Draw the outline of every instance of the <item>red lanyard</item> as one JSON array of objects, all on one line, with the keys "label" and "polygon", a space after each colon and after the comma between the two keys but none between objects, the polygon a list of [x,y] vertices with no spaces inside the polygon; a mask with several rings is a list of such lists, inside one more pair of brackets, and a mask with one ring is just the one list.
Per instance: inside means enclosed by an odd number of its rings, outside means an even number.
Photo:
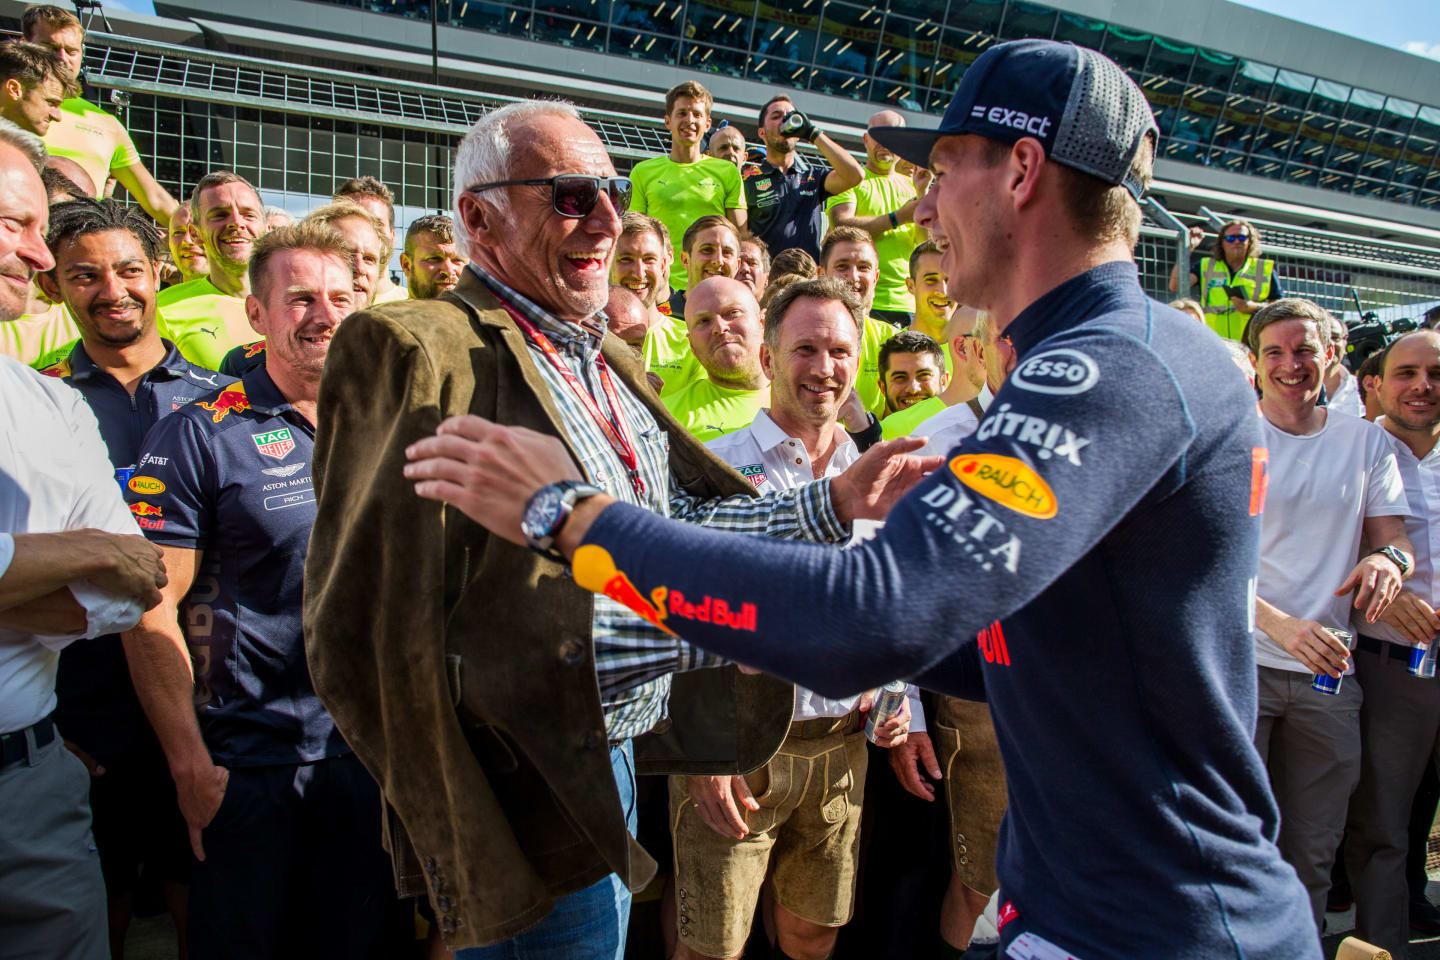
[{"label": "red lanyard", "polygon": [[602,355],[597,355],[596,360],[603,389],[614,418],[613,422],[603,414],[595,400],[543,332],[508,303],[501,303],[530,340],[536,345],[581,401],[627,470],[637,497],[643,501],[647,488],[639,472],[637,452],[629,427],[625,420],[607,365]]}]

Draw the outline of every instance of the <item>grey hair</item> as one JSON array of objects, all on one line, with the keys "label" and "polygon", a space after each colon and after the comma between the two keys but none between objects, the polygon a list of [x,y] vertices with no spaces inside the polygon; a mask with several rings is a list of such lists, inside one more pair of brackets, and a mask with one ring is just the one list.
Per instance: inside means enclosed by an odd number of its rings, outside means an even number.
[{"label": "grey hair", "polygon": [[44,169],[48,155],[47,151],[41,138],[27,131],[8,119],[0,118],[0,141],[13,147],[26,156],[33,165],[38,173]]},{"label": "grey hair", "polygon": [[[471,255],[458,205],[458,199],[475,185],[510,179],[511,153],[512,144],[509,128],[512,122],[524,122],[543,116],[560,116],[580,121],[581,117],[574,105],[564,100],[532,100],[519,101],[486,113],[468,131],[458,148],[455,162],[453,206],[456,226],[456,247],[462,254]],[[508,216],[510,208],[508,196],[504,190],[486,191],[485,198],[500,214]]]}]

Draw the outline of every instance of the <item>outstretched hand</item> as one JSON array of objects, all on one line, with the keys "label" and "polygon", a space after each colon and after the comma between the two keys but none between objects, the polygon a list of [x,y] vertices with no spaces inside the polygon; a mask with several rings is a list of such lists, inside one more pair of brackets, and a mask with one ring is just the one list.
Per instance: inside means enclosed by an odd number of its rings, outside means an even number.
[{"label": "outstretched hand", "polygon": [[831,481],[832,504],[841,522],[849,522],[855,519],[883,520],[893,505],[918,482],[945,462],[942,456],[919,457],[911,455],[928,441],[922,437],[902,437],[874,445],[841,474]]}]

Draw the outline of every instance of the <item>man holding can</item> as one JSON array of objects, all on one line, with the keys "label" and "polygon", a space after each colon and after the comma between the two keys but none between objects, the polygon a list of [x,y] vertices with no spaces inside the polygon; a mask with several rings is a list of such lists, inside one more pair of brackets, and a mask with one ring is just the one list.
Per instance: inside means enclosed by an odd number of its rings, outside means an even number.
[{"label": "man holding can", "polygon": [[1434,677],[1412,676],[1411,659],[1433,645],[1440,623],[1435,610],[1440,598],[1433,538],[1440,530],[1432,523],[1440,464],[1436,451],[1440,432],[1440,333],[1425,329],[1404,336],[1382,351],[1378,395],[1384,414],[1378,421],[1396,458],[1408,505],[1405,529],[1415,550],[1415,574],[1377,623],[1359,625],[1354,677],[1367,693],[1360,712],[1360,738],[1363,746],[1359,785],[1351,801],[1345,849],[1356,906],[1357,936],[1403,959],[1407,955],[1411,898],[1405,878],[1411,803],[1426,767],[1440,758],[1440,687]]},{"label": "man holding can", "polygon": [[1405,531],[1406,500],[1394,453],[1383,431],[1367,421],[1317,406],[1329,351],[1326,313],[1311,301],[1289,298],[1269,303],[1255,314],[1246,333],[1261,397],[1263,444],[1253,454],[1267,465],[1268,491],[1264,496],[1254,634],[1260,704],[1255,743],[1268,768],[1281,815],[1280,850],[1308,890],[1317,930],[1322,925],[1333,860],[1345,825],[1347,802],[1360,776],[1360,683],[1341,679],[1349,669],[1346,635],[1354,633],[1350,621],[1372,626],[1392,602],[1412,567],[1412,547]]},{"label": "man holding can", "polygon": [[[560,524],[555,543],[583,587],[629,584],[642,596],[707,595],[755,613],[742,627],[671,613],[665,626],[691,641],[836,698],[900,677],[947,694],[988,700],[1005,766],[1010,801],[998,846],[998,941],[970,948],[975,957],[1319,958],[1306,893],[1275,847],[1279,817],[1252,739],[1257,700],[1248,612],[1260,537],[1258,502],[1265,480],[1253,391],[1208,330],[1145,297],[1132,256],[1158,134],[1145,95],[1117,64],[1090,50],[1050,41],[1022,40],[991,46],[967,69],[939,129],[874,128],[871,136],[936,176],[915,217],[941,245],[953,297],[988,313],[1019,361],[981,424],[949,457],[887,460],[887,468],[934,470],[890,510],[878,537],[844,552],[688,528],[597,495]],[[469,517],[514,540],[526,501],[569,475],[563,447],[493,423],[447,453],[429,443],[414,456],[435,471],[463,457],[463,481],[443,494]],[[906,610],[906,630],[895,631],[896,609]],[[1003,415],[1008,429],[985,428]]]}]

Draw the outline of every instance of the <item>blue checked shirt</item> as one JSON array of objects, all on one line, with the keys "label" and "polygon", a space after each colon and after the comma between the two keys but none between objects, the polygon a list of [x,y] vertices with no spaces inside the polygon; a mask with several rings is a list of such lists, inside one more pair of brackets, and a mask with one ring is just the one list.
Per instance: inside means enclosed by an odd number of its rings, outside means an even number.
[{"label": "blue checked shirt", "polygon": [[[564,435],[579,456],[588,480],[619,500],[649,509],[658,515],[754,535],[837,543],[846,543],[851,533],[832,511],[828,478],[761,498],[738,496],[714,499],[695,498],[680,487],[669,470],[669,439],[650,413],[618,377],[611,375],[623,417],[634,439],[644,496],[637,496],[628,471],[571,387],[535,344],[529,344],[533,358],[560,411]],[[592,627],[597,676],[609,739],[620,740],[643,734],[666,716],[672,672],[719,666],[726,662],[658,629],[616,601],[596,595]],[[575,324],[558,320],[472,263],[471,268],[492,291],[537,325],[588,390],[603,413],[613,416],[598,372],[601,337]],[[605,317],[597,314],[596,323],[603,330]]]}]

